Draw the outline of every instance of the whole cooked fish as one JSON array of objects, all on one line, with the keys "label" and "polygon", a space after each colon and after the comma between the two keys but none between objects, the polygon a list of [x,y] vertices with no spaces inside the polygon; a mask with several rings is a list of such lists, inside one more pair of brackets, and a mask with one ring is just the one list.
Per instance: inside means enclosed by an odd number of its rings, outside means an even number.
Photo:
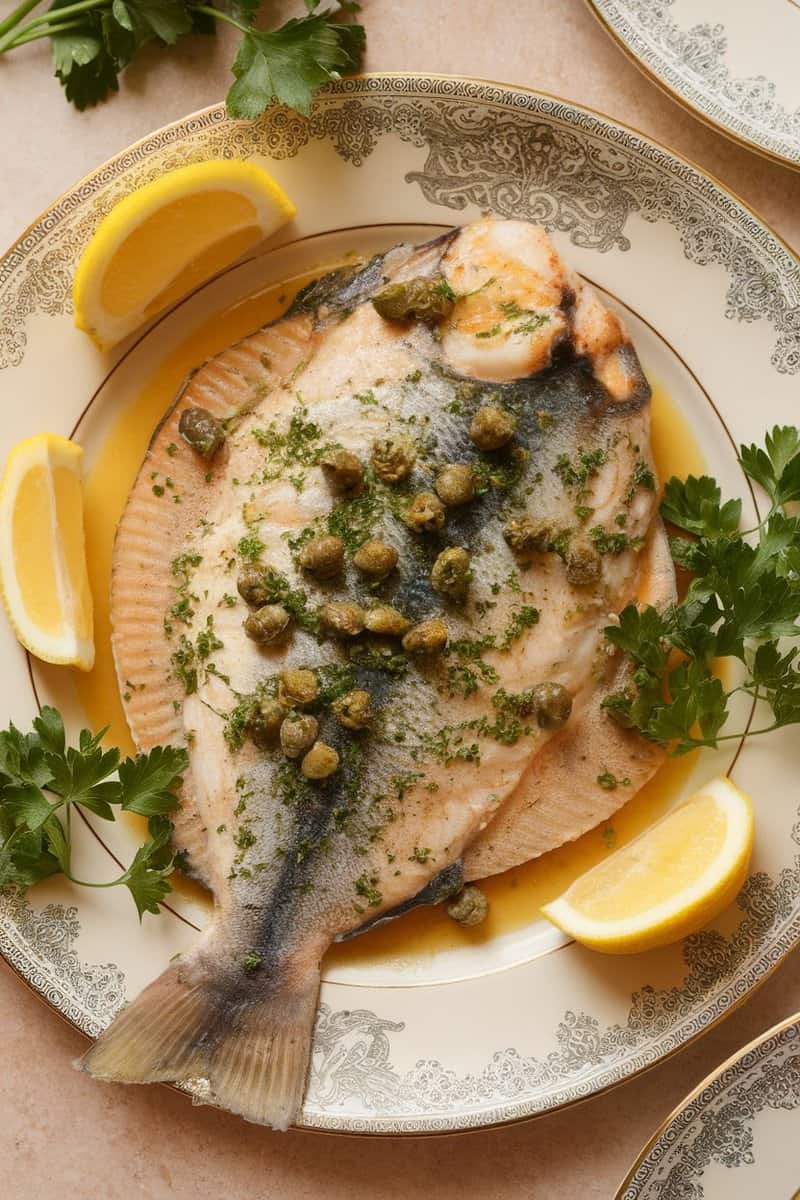
[{"label": "whole cooked fish", "polygon": [[654,771],[661,753],[609,721],[601,699],[624,684],[624,671],[601,635],[611,616],[637,594],[667,600],[674,586],[656,510],[656,482],[649,449],[648,386],[623,327],[559,257],[542,229],[524,222],[483,219],[418,248],[400,246],[371,262],[330,274],[304,290],[284,318],[214,358],[191,377],[151,444],[118,530],[112,588],[114,650],[131,728],[140,746],[183,741],[191,758],[174,835],[187,870],[213,891],[215,915],[196,947],[153,982],[113,1023],[84,1059],[97,1077],[134,1082],[206,1078],[216,1102],[250,1119],[284,1129],[299,1112],[306,1080],[323,954],[331,942],[407,908],[452,894],[470,877],[504,868],[582,833],[630,794],[598,787],[597,774],[618,769],[637,786]]}]

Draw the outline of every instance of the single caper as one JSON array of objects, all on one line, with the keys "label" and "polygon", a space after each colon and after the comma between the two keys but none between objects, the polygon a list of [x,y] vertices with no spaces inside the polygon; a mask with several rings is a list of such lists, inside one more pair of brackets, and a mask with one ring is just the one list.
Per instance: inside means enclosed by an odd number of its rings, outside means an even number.
[{"label": "single caper", "polygon": [[466,589],[470,578],[470,565],[471,561],[469,553],[461,547],[449,547],[439,553],[432,567],[430,576],[432,589],[440,593],[453,596],[462,595]]},{"label": "single caper", "polygon": [[579,587],[592,585],[599,580],[601,573],[601,561],[599,555],[590,546],[578,546],[571,550],[566,561],[566,575],[569,583]]},{"label": "single caper", "polygon": [[263,570],[252,564],[247,564],[242,567],[237,580],[237,588],[242,598],[252,607],[259,607],[268,603],[270,594],[267,584],[267,577]]},{"label": "single caper", "polygon": [[363,481],[364,468],[360,459],[352,452],[339,448],[329,452],[321,459],[321,464],[326,475],[337,488],[347,491],[352,491],[360,487]]},{"label": "single caper", "polygon": [[331,602],[322,606],[319,611],[320,620],[324,628],[333,633],[341,636],[350,637],[357,636],[364,628],[364,610],[358,604],[343,601],[341,602]]},{"label": "single caper", "polygon": [[188,407],[181,414],[178,426],[179,433],[195,452],[203,458],[210,458],[221,448],[225,441],[225,432],[220,422],[207,410],[201,407]]},{"label": "single caper", "polygon": [[288,708],[303,707],[314,702],[317,697],[319,689],[318,679],[315,671],[304,668],[289,668],[282,671],[279,678],[278,693],[278,699]]},{"label": "single caper", "polygon": [[534,709],[539,727],[548,730],[555,730],[564,726],[570,717],[572,709],[572,697],[564,686],[556,682],[548,681],[536,685],[530,690]]},{"label": "single caper", "polygon": [[383,319],[399,321],[415,319],[427,322],[438,322],[449,316],[453,309],[456,297],[454,292],[442,274],[429,277],[419,277],[386,285],[372,300],[373,306]]},{"label": "single caper", "polygon": [[510,441],[516,430],[516,420],[513,415],[505,410],[492,406],[483,406],[474,416],[470,425],[469,435],[474,444],[480,449],[489,451],[500,449]]},{"label": "single caper", "polygon": [[299,562],[303,569],[320,579],[329,579],[341,573],[344,563],[344,542],[338,537],[326,534],[315,538],[308,542],[302,549],[299,556]]},{"label": "single caper", "polygon": [[329,777],[336,771],[339,765],[339,756],[336,750],[325,743],[320,741],[316,741],[302,759],[301,772],[307,778],[313,780],[321,780]]},{"label": "single caper", "polygon": [[247,636],[258,644],[267,644],[277,641],[287,631],[290,621],[290,615],[282,605],[276,604],[267,604],[250,613],[244,622],[244,629]]},{"label": "single caper", "polygon": [[449,507],[461,506],[471,501],[475,495],[475,474],[473,468],[468,464],[461,464],[455,463],[444,466],[439,472],[435,482],[435,489],[441,501]]},{"label": "single caper", "polygon": [[440,530],[444,525],[446,517],[446,511],[440,499],[433,492],[422,492],[415,495],[410,505],[403,515],[404,522],[413,530],[417,532],[434,532]]},{"label": "single caper", "polygon": [[398,563],[398,551],[392,546],[380,540],[370,540],[362,545],[355,553],[353,557],[353,563],[362,573],[370,577],[378,579],[383,578],[392,572]]},{"label": "single caper", "polygon": [[481,889],[473,884],[467,884],[446,906],[447,915],[462,927],[473,927],[483,922],[487,918],[489,905],[487,898]]},{"label": "single caper", "polygon": [[385,636],[403,636],[411,627],[411,622],[400,612],[394,607],[387,605],[379,605],[366,611],[364,621],[365,627],[369,632]]},{"label": "single caper", "polygon": [[248,723],[248,732],[252,740],[258,748],[267,749],[273,747],[278,741],[281,726],[287,714],[287,709],[277,699],[264,697],[260,702]]},{"label": "single caper", "polygon": [[292,713],[284,719],[281,725],[279,734],[281,747],[286,757],[294,759],[299,757],[315,742],[319,729],[317,719],[307,714]]},{"label": "single caper", "polygon": [[332,703],[332,708],[340,724],[349,730],[362,730],[369,725],[372,714],[370,693],[362,689],[357,689],[347,693]]},{"label": "single caper", "polygon": [[371,462],[376,474],[383,482],[396,483],[406,478],[412,469],[416,458],[416,451],[412,442],[407,438],[400,436],[388,436],[374,441],[371,452]]},{"label": "single caper", "polygon": [[503,533],[504,539],[516,555],[526,557],[536,553],[546,552],[552,544],[553,540],[552,528],[545,522],[536,520],[527,515],[509,521],[504,528]]},{"label": "single caper", "polygon": [[439,653],[445,648],[448,639],[447,628],[443,620],[439,618],[432,618],[423,621],[414,626],[403,638],[402,644],[407,653],[417,655],[431,655]]}]

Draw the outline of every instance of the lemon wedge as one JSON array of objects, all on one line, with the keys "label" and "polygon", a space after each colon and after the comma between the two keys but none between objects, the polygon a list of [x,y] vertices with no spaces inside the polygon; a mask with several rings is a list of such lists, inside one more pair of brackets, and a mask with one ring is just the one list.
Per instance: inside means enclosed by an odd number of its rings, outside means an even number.
[{"label": "lemon wedge", "polygon": [[635,953],[672,943],[709,923],[732,902],[746,878],[753,842],[754,824],[751,800],[723,776],[710,782],[687,800],[676,806],[652,827],[578,878],[561,896],[542,908],[542,914],[582,944],[605,953]]},{"label": "lemon wedge", "polygon": [[8,615],[18,639],[31,653],[47,662],[72,665],[88,672],[94,661],[92,597],[89,586],[85,551],[81,470],[83,449],[68,439],[52,434],[40,434],[20,442],[9,454],[0,484],[0,587]]},{"label": "lemon wedge", "polygon": [[101,222],[79,261],[73,287],[75,323],[105,350],[190,292],[292,219],[297,209],[269,173],[254,164],[236,160],[213,160],[173,170],[122,199]]}]

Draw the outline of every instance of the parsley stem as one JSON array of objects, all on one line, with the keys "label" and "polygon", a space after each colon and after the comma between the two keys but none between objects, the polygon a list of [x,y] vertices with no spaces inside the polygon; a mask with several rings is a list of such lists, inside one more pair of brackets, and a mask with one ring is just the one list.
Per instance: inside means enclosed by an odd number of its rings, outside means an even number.
[{"label": "parsley stem", "polygon": [[0,24],[0,36],[4,35],[10,30],[16,27],[22,19],[25,16],[41,2],[41,0],[23,0],[23,2],[4,19]]},{"label": "parsley stem", "polygon": [[0,38],[0,54],[34,39],[26,35],[41,27],[46,27],[47,33],[57,33],[65,19],[83,12],[109,7],[109,0],[78,0],[77,3],[47,12],[31,20],[19,30],[15,27]]},{"label": "parsley stem", "polygon": [[19,47],[41,39],[50,37],[63,31],[80,27],[83,22],[79,19],[75,19],[53,26],[27,32],[23,29],[10,43],[0,43],[0,54],[6,53]]},{"label": "parsley stem", "polygon": [[110,881],[104,882],[98,882],[82,880],[74,876],[66,870],[63,873],[67,879],[77,886],[95,888],[105,888],[112,887],[124,882],[128,875],[127,871],[120,876]]},{"label": "parsley stem", "polygon": [[51,10],[33,19],[24,27],[24,31],[46,24],[60,21],[64,18],[83,12],[108,6],[108,0],[79,0],[76,3]]},{"label": "parsley stem", "polygon": [[200,4],[193,4],[188,7],[193,11],[209,16],[216,20],[222,21],[229,24],[244,34],[252,32],[252,30],[239,22],[229,15],[211,6]]},{"label": "parsley stem", "polygon": [[693,748],[708,747],[715,747],[720,741],[735,740],[739,740],[772,732],[782,727],[777,721],[771,725],[757,730],[752,730],[742,731],[726,735],[720,735],[713,739],[691,739],[691,745]]}]

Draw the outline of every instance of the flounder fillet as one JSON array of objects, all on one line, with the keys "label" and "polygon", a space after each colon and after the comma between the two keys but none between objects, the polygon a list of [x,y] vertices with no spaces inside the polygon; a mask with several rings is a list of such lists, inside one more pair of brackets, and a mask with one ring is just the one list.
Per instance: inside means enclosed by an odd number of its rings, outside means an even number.
[{"label": "flounder fillet", "polygon": [[[191,872],[214,892],[214,918],[195,949],[161,975],[115,1021],[85,1058],[87,1069],[100,1078],[137,1082],[205,1077],[217,1102],[249,1119],[283,1128],[298,1114],[305,1086],[323,953],[331,942],[414,904],[442,899],[468,878],[501,870],[568,840],[605,818],[655,770],[661,753],[610,722],[600,704],[624,683],[624,670],[601,631],[626,602],[641,594],[664,603],[675,589],[656,508],[656,484],[649,449],[648,387],[621,323],[561,261],[544,231],[528,223],[485,219],[417,248],[401,246],[363,266],[328,275],[301,293],[287,316],[205,364],[189,381],[154,438],[119,527],[112,589],[114,648],[119,678],[131,682],[126,714],[140,747],[184,741],[191,757],[175,833]],[[312,781],[279,748],[259,749],[247,735],[256,702],[280,690],[280,673],[293,667],[316,670],[321,692],[308,707],[319,723],[319,738],[338,752],[338,770]],[[393,606],[412,622],[443,619],[449,643],[439,653],[415,656],[390,637],[325,635],[318,622],[321,605],[342,601]],[[237,593],[237,574],[248,561],[268,567],[271,593],[292,615],[285,637],[263,646],[244,635],[247,607]],[[388,283],[424,279],[436,284],[451,310],[440,320],[387,320],[370,301]],[[414,496],[431,492],[443,464],[471,463],[477,481],[476,498],[431,517],[427,531],[407,525]],[[181,413],[198,406],[229,422],[226,444],[210,462],[200,459],[177,434]],[[543,680],[558,683],[573,699],[573,717],[558,731],[540,727],[524,693]],[[472,557],[466,595],[448,598],[432,586],[431,566],[447,547],[464,547]],[[303,548],[324,533],[343,539],[344,571],[324,581],[302,568]],[[473,417],[487,406],[515,416],[515,436],[498,449],[480,449],[471,435]],[[397,569],[371,583],[352,563],[356,549],[376,537],[397,548]],[[347,493],[332,485],[322,460],[336,448],[352,451],[366,467],[363,485]],[[352,688],[369,691],[374,715],[368,730],[353,731],[340,725],[331,704]],[[404,478],[385,482],[371,462],[387,438],[411,451],[414,466]],[[631,778],[631,788],[604,791],[596,781],[603,769]]]}]

